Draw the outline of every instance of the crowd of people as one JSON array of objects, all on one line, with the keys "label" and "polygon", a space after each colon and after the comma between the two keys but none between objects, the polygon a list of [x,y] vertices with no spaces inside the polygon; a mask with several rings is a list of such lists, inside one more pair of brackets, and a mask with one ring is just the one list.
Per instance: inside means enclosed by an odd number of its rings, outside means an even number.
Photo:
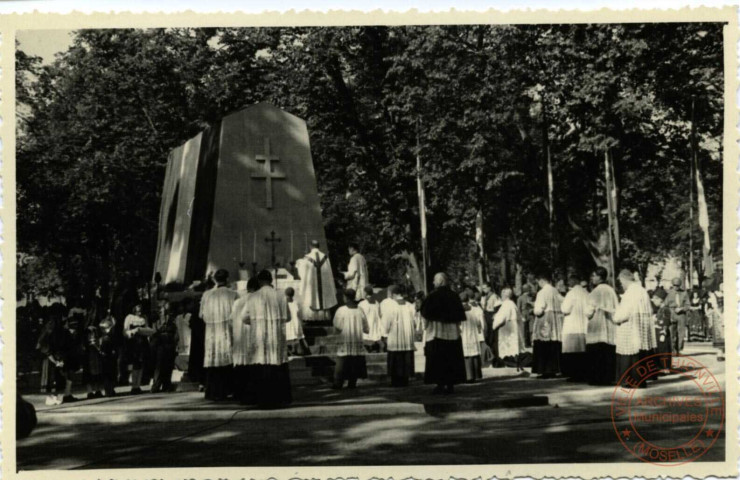
[{"label": "crowd of people", "polygon": [[[621,298],[610,284],[607,270],[599,266],[587,279],[573,275],[554,285],[548,273],[528,276],[524,285],[494,291],[489,284],[453,289],[446,273],[435,274],[432,291],[427,296],[405,285],[390,285],[377,299],[379,290],[368,283],[366,262],[354,246],[340,305],[331,310],[335,365],[333,389],[356,388],[358,379],[367,378],[366,356],[373,352],[387,355],[387,373],[392,387],[407,387],[415,375],[415,345],[422,343],[425,357],[424,382],[433,386],[433,394],[451,394],[457,384],[481,380],[484,367],[527,369],[542,378],[565,377],[570,381],[604,385],[620,384],[629,388],[646,387],[625,373],[639,360],[655,353],[680,354],[689,335],[689,318],[692,307],[691,295],[681,288],[681,278],[675,278],[669,291],[659,287],[649,293],[628,269],[620,271],[615,279],[622,292]],[[49,404],[75,401],[72,391],[73,377],[81,368],[88,398],[116,395],[116,386],[131,384],[131,394],[142,394],[142,386],[151,383],[151,392],[173,391],[172,376],[177,354],[188,354],[187,379],[202,385],[206,399],[214,401],[232,400],[264,407],[279,407],[291,404],[292,396],[288,362],[290,356],[312,354],[304,333],[304,315],[293,288],[277,290],[271,271],[263,270],[247,282],[245,291],[233,288],[226,270],[217,270],[200,298],[172,302],[155,295],[149,306],[134,300],[125,315],[101,314],[101,308],[73,301],[70,309],[58,302],[48,308],[48,321],[40,333],[36,347],[42,355],[42,386]],[[721,303],[716,295],[706,306],[709,322],[721,322]]]},{"label": "crowd of people", "polygon": [[109,313],[102,318],[96,319],[94,310],[83,309],[78,302],[70,308],[59,302],[50,305],[47,311],[48,319],[38,337],[36,348],[41,355],[41,390],[48,395],[46,403],[50,405],[72,402],[78,400],[71,392],[76,373],[82,370],[82,380],[87,390],[87,399],[116,396],[116,386],[131,384],[131,394],[143,394],[141,386],[152,382],[151,392],[173,391],[171,379],[178,350],[179,337],[176,319],[181,320],[185,314],[175,311],[179,306],[160,300],[158,314],[152,323],[143,312],[142,303],[137,302],[120,323]]}]

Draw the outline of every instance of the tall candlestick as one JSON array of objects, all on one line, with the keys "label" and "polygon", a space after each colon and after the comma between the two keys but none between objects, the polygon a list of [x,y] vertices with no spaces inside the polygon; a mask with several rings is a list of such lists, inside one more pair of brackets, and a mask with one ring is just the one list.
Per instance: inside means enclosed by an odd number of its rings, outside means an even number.
[{"label": "tall candlestick", "polygon": [[253,241],[253,264],[256,264],[256,251],[257,237],[256,230],[254,230]]},{"label": "tall candlestick", "polygon": [[240,263],[243,263],[243,235],[241,231],[239,235],[240,241]]}]

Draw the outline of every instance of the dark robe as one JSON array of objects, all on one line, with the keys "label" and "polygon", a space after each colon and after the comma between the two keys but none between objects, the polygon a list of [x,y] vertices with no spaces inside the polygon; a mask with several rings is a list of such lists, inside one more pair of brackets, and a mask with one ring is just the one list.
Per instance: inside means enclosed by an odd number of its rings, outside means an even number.
[{"label": "dark robe", "polygon": [[16,395],[16,440],[28,437],[36,426],[38,422],[36,412],[34,406],[29,402],[23,399],[18,392]]},{"label": "dark robe", "polygon": [[280,408],[289,405],[292,401],[292,396],[288,362],[280,365],[249,365],[247,366],[250,383],[249,392],[249,401],[244,403],[253,403],[262,408]]},{"label": "dark robe", "polygon": [[616,369],[616,346],[600,342],[599,343],[587,344],[586,347],[587,361],[589,369],[589,382],[598,385],[613,385],[616,381],[615,377]]},{"label": "dark robe", "polygon": [[350,386],[354,386],[358,379],[363,379],[367,378],[367,369],[365,356],[361,355],[353,355],[349,356],[340,356],[336,357],[334,380],[335,385],[342,386],[344,381],[347,380]]},{"label": "dark robe", "polygon": [[656,323],[655,321],[657,348],[656,353],[665,354],[672,354],[672,345],[670,329],[671,317],[671,313],[670,308],[664,305],[659,308],[653,305],[654,311],[656,315]]},{"label": "dark robe", "polygon": [[210,367],[205,370],[205,399],[217,401],[226,400],[228,396],[232,393],[231,385],[232,371],[232,365],[217,367]]},{"label": "dark robe", "polygon": [[177,327],[171,319],[161,324],[153,335],[151,341],[154,364],[152,392],[168,391],[172,391],[172,384],[171,379],[177,353],[178,336]]},{"label": "dark robe", "polygon": [[414,374],[414,351],[389,351],[387,358],[387,368],[388,374],[391,378],[391,386],[408,386],[409,380]]},{"label": "dark robe", "polygon": [[[437,338],[427,341],[424,348],[426,360],[424,380],[426,384],[433,384],[450,386],[456,384],[466,382],[466,373],[462,341],[459,335],[456,340],[449,340]],[[429,322],[436,322],[446,324],[459,324],[466,320],[465,312],[459,296],[447,286],[442,286],[431,292],[423,302],[420,310],[423,317]]]},{"label": "dark robe", "polygon": [[421,307],[421,314],[426,320],[444,323],[452,323],[459,324],[466,320],[464,308],[458,294],[446,286],[435,288],[424,300]]},{"label": "dark robe", "polygon": [[203,366],[205,351],[205,324],[202,318],[200,318],[197,312],[191,315],[189,323],[191,331],[191,339],[188,363],[188,375],[191,381],[201,384],[205,384],[205,378]]}]

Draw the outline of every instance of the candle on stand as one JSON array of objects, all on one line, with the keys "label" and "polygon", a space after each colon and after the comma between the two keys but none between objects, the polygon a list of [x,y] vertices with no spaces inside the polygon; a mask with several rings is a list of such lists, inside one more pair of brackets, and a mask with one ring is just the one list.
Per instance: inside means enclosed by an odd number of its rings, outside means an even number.
[{"label": "candle on stand", "polygon": [[240,239],[240,263],[243,263],[243,235],[241,231],[239,235]]},{"label": "candle on stand", "polygon": [[256,251],[257,237],[256,230],[254,230],[253,241],[253,263],[256,263]]}]

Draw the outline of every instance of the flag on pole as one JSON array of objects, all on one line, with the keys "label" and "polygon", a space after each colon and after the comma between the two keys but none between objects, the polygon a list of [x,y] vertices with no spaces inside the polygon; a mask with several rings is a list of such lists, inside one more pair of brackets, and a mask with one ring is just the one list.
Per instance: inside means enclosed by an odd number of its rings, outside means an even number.
[{"label": "flag on pole", "polygon": [[702,180],[695,161],[694,162],[694,173],[696,180],[698,207],[698,219],[699,225],[703,232],[704,238],[703,252],[704,264],[705,269],[704,274],[707,277],[711,277],[714,273],[714,266],[711,253],[711,246],[709,234],[709,224],[708,209]]},{"label": "flag on pole", "polygon": [[479,209],[476,216],[475,225],[475,239],[478,250],[479,255],[482,259],[484,250],[483,249],[483,217],[482,210]]},{"label": "flag on pole", "polygon": [[416,159],[417,163],[416,167],[417,183],[417,190],[419,205],[419,209],[422,249],[422,275],[424,287],[424,293],[428,294],[427,274],[427,270],[430,265],[430,261],[428,253],[427,238],[426,208],[425,205],[425,194],[422,176],[419,139],[419,125],[417,122],[417,146]]},{"label": "flag on pole", "polygon": [[607,270],[611,269],[610,251],[608,234],[608,230],[599,230],[594,232],[585,230],[572,219],[569,213],[567,219],[571,227],[583,243],[597,266],[606,268]]},{"label": "flag on pole", "polygon": [[549,149],[549,145],[547,148],[547,170],[548,192],[548,200],[549,220],[552,228],[553,217],[554,213],[554,191],[553,178],[552,163]]},{"label": "flag on pole", "polygon": [[607,150],[611,184],[609,191],[611,198],[613,230],[613,237],[615,248],[615,255],[617,259],[620,255],[620,240],[618,214],[618,198],[616,180],[614,172],[614,162],[610,152]]},{"label": "flag on pole", "polygon": [[425,202],[425,195],[423,183],[421,173],[421,167],[420,158],[417,154],[417,185],[419,205],[419,211],[421,227],[421,236],[423,241],[426,241],[427,233],[426,215]]},{"label": "flag on pole", "polygon": [[606,198],[607,202],[608,236],[609,264],[609,273],[612,287],[616,289],[616,277],[615,272],[617,263],[615,255],[616,251],[615,247],[618,243],[618,240],[615,236],[616,211],[614,201],[616,197],[613,185],[612,170],[608,148],[604,153],[605,176]]},{"label": "flag on pole", "polygon": [[483,213],[481,208],[477,212],[475,222],[475,237],[478,253],[478,268],[479,284],[483,284],[485,280],[484,278],[485,274],[484,270],[485,262],[485,258],[483,236]]}]

